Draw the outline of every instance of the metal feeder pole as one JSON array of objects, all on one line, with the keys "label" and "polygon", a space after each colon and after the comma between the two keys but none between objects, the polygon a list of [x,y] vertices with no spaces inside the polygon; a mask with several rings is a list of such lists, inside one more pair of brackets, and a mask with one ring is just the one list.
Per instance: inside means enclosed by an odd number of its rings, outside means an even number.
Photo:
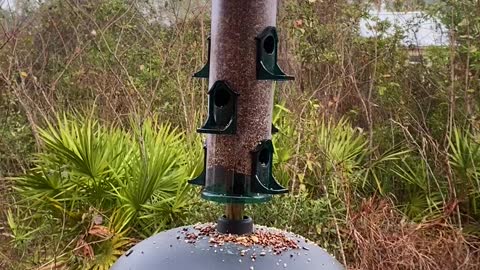
[{"label": "metal feeder pole", "polygon": [[228,220],[241,220],[243,219],[244,205],[242,204],[235,204],[227,203],[225,209],[225,215]]}]

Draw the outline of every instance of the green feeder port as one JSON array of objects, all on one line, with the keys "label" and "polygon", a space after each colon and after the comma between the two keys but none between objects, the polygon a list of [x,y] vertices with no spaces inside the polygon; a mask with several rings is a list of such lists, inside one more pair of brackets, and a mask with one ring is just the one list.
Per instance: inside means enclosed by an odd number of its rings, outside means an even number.
[{"label": "green feeder port", "polygon": [[[273,147],[271,140],[267,140],[260,143],[251,153],[251,165],[252,171],[250,175],[242,174],[221,166],[215,166],[208,169],[205,161],[205,165],[203,172],[196,178],[190,181],[191,184],[203,186],[202,195],[204,199],[221,203],[241,204],[250,203],[258,203],[265,202],[271,199],[271,195],[285,193],[289,192],[279,184],[272,175]],[[207,160],[207,148],[204,146],[204,160]]]},{"label": "green feeder port", "polygon": [[273,144],[271,140],[265,140],[258,145],[256,149],[252,153],[252,191],[263,194],[279,194],[286,193],[289,191],[281,186],[275,179],[272,174],[273,158],[274,151]]},{"label": "green feeder port", "polygon": [[195,73],[194,73],[193,77],[196,78],[203,78],[208,79],[209,75],[210,57],[211,44],[211,40],[210,37],[207,38],[208,42],[208,49],[207,62],[201,70]]},{"label": "green feeder port", "polygon": [[278,65],[277,61],[278,59],[278,35],[275,27],[269,26],[264,29],[256,38],[257,44],[257,80],[275,80],[277,81],[292,80],[295,78],[285,74]]},{"label": "green feeder port", "polygon": [[237,99],[238,93],[232,90],[225,81],[216,81],[208,93],[208,117],[206,122],[202,127],[197,130],[199,133],[220,134],[235,134],[236,130]]}]

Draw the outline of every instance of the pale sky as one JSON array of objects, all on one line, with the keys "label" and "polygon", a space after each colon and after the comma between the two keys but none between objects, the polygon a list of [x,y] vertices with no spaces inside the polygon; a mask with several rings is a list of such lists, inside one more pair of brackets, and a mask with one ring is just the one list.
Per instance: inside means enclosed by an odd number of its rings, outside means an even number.
[{"label": "pale sky", "polygon": [[0,0],[0,6],[2,9],[6,9],[13,8],[14,5],[13,4],[15,0]]},{"label": "pale sky", "polygon": [[[394,26],[400,27],[404,32],[404,37],[401,42],[406,46],[413,45],[417,47],[440,46],[445,46],[449,44],[449,40],[448,31],[446,27],[435,19],[427,16],[422,12],[394,12],[374,10],[370,12],[370,16],[377,17],[381,21],[388,21],[393,25],[385,31],[386,36],[392,36],[395,32]],[[373,37],[377,35],[375,28],[377,21],[370,18],[362,18],[360,21],[360,35],[364,37]]]}]

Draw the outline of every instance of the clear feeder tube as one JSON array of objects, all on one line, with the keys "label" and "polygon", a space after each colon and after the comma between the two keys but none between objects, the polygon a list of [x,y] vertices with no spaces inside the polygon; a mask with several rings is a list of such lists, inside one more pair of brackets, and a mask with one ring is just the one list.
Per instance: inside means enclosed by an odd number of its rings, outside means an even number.
[{"label": "clear feeder tube", "polygon": [[[261,202],[269,199],[270,195],[251,193],[252,173],[252,152],[262,141],[271,139],[273,99],[273,86],[271,80],[257,80],[257,44],[256,37],[267,27],[276,25],[277,0],[212,0],[212,7],[211,51],[210,55],[209,88],[217,81],[224,81],[238,94],[237,101],[236,134],[207,134],[206,181],[203,193],[204,198],[215,201],[234,204],[239,203]],[[218,95],[209,101],[222,105],[231,97],[225,95]],[[270,159],[269,155],[264,155],[264,159]],[[264,46],[274,46],[268,43]],[[272,160],[263,160],[268,162]]]}]

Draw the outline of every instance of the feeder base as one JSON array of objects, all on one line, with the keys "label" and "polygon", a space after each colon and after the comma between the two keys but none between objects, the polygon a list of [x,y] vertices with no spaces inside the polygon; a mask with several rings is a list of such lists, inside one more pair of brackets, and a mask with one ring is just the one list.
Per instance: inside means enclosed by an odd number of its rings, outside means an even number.
[{"label": "feeder base", "polygon": [[[302,237],[276,229],[258,226],[254,229],[254,233],[249,236],[221,235],[219,239],[208,233],[215,225],[204,224],[177,228],[162,232],[139,243],[121,256],[111,269],[116,270],[127,270],[131,269],[140,270],[165,269],[174,270],[218,270],[222,269],[237,270],[290,270],[343,270],[344,268],[337,260],[323,249]],[[277,248],[261,245],[266,241],[283,238],[288,240],[288,247],[281,251]],[[226,241],[222,236],[227,237]]]},{"label": "feeder base", "polygon": [[217,224],[217,229],[220,233],[227,234],[236,234],[240,235],[252,233],[253,229],[253,220],[249,217],[245,216],[242,220],[231,220],[226,218],[226,216],[223,216],[218,219]]}]

